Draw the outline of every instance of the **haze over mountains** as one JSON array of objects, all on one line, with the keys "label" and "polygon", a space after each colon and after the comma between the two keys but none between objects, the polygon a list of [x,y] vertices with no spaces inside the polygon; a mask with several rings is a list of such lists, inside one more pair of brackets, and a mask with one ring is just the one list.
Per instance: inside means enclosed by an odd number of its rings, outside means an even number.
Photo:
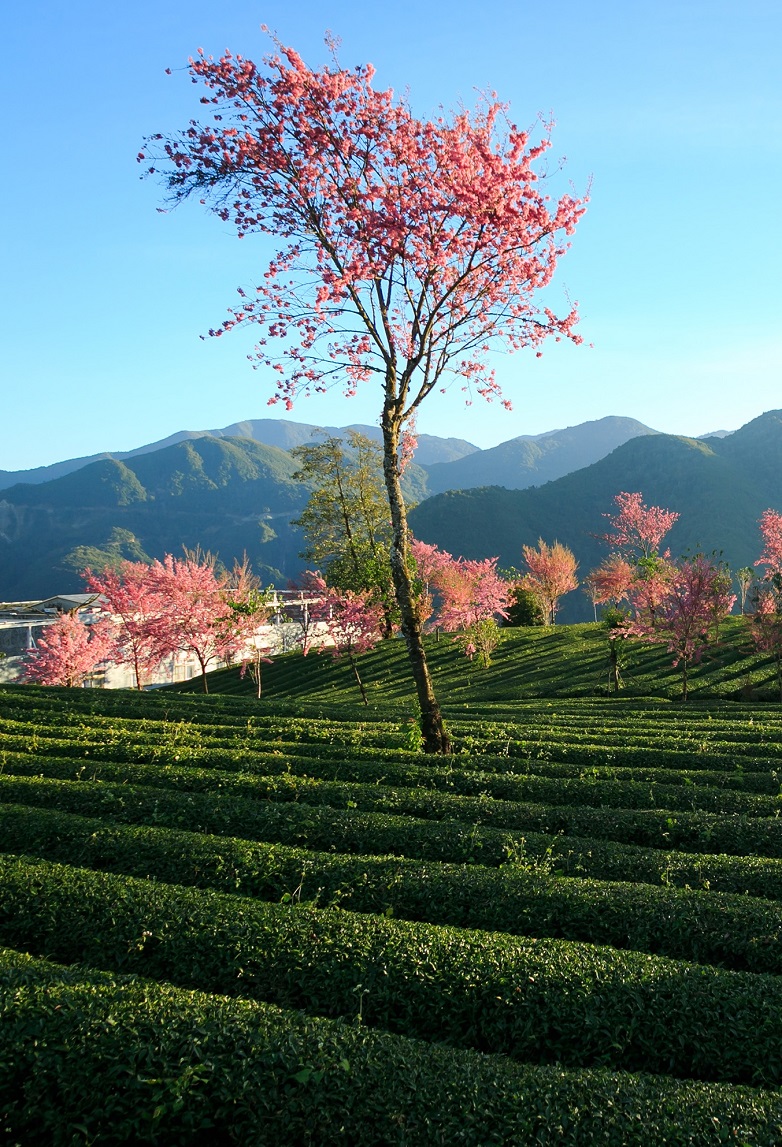
[{"label": "haze over mountains", "polygon": [[[779,509],[782,468],[782,411],[771,411],[729,436],[695,440],[660,434],[629,418],[609,418],[535,436],[522,436],[485,451],[461,440],[421,435],[415,462],[406,476],[406,496],[420,504],[410,517],[416,536],[467,556],[500,555],[502,566],[520,566],[522,545],[557,539],[573,546],[584,574],[604,556],[591,534],[606,529],[601,514],[612,510],[612,497],[620,490],[641,490],[646,502],[668,506],[683,514],[670,539],[674,553],[689,547],[721,548],[733,566],[751,564],[759,554],[758,515],[769,505]],[[287,451],[313,437],[313,425],[262,418],[211,432],[185,432],[124,454],[72,460],[25,473],[26,481],[8,485],[0,494],[0,600],[19,600],[82,589],[77,570],[111,556],[152,557],[197,546],[217,552],[227,565],[246,551],[264,580],[281,584],[300,572],[303,540],[290,524],[306,502],[307,490],[291,478],[298,465]],[[590,607],[583,595],[574,593],[570,611],[587,617]],[[361,432],[378,439],[378,428],[359,426]],[[324,428],[339,437],[345,430]]]}]

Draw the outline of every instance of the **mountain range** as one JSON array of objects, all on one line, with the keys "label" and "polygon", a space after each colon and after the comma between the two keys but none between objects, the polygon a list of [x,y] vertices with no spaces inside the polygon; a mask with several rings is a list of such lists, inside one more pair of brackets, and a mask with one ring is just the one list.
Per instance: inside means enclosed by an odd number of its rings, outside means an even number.
[{"label": "mountain range", "polygon": [[[466,556],[500,555],[503,566],[520,566],[522,545],[557,539],[574,548],[585,574],[604,554],[593,534],[606,531],[602,514],[612,511],[612,497],[621,490],[642,490],[645,501],[679,510],[682,516],[669,538],[674,552],[693,546],[722,549],[733,566],[753,563],[759,552],[758,515],[768,506],[777,506],[782,456],[782,411],[772,411],[730,435],[720,433],[698,440],[660,434],[632,419],[612,417],[534,436],[521,436],[484,451],[463,440],[421,435],[415,461],[406,475],[406,497],[419,504],[410,515],[415,535]],[[209,432],[184,432],[126,453],[69,460],[25,474],[0,492],[0,600],[23,600],[82,589],[78,571],[112,557],[147,558],[198,546],[219,554],[227,565],[246,551],[264,581],[281,584],[301,571],[302,538],[291,524],[307,500],[307,489],[292,479],[298,466],[289,449],[312,439],[319,427],[264,418]],[[592,609],[582,594],[573,594],[568,610],[580,618]],[[351,427],[378,439],[378,427]],[[325,427],[339,437],[347,428]]]},{"label": "mountain range", "polygon": [[[734,569],[753,565],[763,548],[757,520],[767,507],[782,511],[782,409],[765,413],[728,436],[693,439],[665,434],[638,436],[591,465],[534,489],[512,490],[492,487],[443,493],[427,499],[410,513],[410,527],[418,538],[473,559],[498,554],[500,567],[521,567],[522,546],[557,540],[574,550],[582,577],[601,562],[608,550],[600,538],[609,528],[604,515],[616,510],[613,498],[619,491],[641,491],[646,505],[660,505],[681,515],[664,542],[674,556],[695,552],[717,553]],[[593,609],[584,595],[576,592],[563,599],[560,616],[563,621],[589,620]]]}]

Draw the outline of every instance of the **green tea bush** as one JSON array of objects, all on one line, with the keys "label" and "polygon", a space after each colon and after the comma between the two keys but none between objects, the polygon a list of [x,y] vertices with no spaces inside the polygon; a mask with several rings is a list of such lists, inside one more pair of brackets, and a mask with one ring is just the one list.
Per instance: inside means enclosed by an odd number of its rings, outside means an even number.
[{"label": "green tea bush", "polygon": [[512,1143],[606,1147],[708,1147],[727,1144],[773,1147],[782,1138],[782,1101],[778,1094],[725,1085],[595,1070],[578,1071],[518,1064],[501,1057],[453,1049],[259,1004],[81,968],[70,969],[8,951],[0,952],[0,1111],[0,1128],[6,1142],[64,1147],[78,1141],[105,1144],[150,1143],[170,1147],[221,1144],[299,1147],[429,1147],[433,1144],[497,1147]]},{"label": "green tea bush", "polygon": [[251,896],[264,900],[305,902],[420,921],[520,935],[585,941],[754,972],[782,973],[782,906],[745,896],[550,876],[555,855],[531,856],[522,842],[521,857],[499,869],[367,856],[348,856],[158,829],[103,825],[101,821],[18,807],[0,807],[0,837],[6,850],[99,870]]},{"label": "green tea bush", "polygon": [[775,977],[727,971],[638,953],[563,941],[521,939],[506,935],[399,921],[344,911],[271,904],[39,862],[4,858],[0,863],[0,943],[64,962],[83,962],[103,969],[141,974],[185,987],[263,1000],[329,1018],[351,1020],[398,1034],[506,1055],[528,1062],[647,1071],[680,1077],[775,1087],[782,1081],[782,983]]}]

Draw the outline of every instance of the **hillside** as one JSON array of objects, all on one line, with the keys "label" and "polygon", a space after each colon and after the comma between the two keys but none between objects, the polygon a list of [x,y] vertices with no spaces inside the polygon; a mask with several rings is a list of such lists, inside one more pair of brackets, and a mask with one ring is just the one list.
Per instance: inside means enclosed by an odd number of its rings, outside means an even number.
[{"label": "hillside", "polygon": [[[608,551],[598,538],[607,529],[604,515],[614,510],[613,497],[620,491],[641,491],[646,502],[678,511],[682,515],[665,541],[675,555],[699,549],[705,552],[720,551],[733,569],[753,564],[762,549],[756,521],[767,507],[782,508],[778,477],[782,470],[782,412],[772,410],[729,436],[705,441],[666,435],[649,435],[633,439],[593,465],[538,488],[511,490],[494,487],[446,493],[427,500],[413,511],[409,520],[416,537],[472,559],[499,554],[501,567],[520,567],[522,546],[557,539],[575,552],[582,576],[599,563]],[[588,620],[592,608],[583,594],[575,592],[562,600],[562,621]]]},{"label": "hillside", "polygon": [[51,481],[38,484],[19,484],[5,491],[0,506],[0,598],[11,600],[79,590],[82,584],[68,557],[76,550],[90,547],[97,553],[110,549],[119,532],[150,557],[162,557],[165,552],[181,553],[182,546],[213,550],[227,565],[246,551],[263,580],[282,580],[298,572],[300,540],[289,523],[306,501],[306,490],[291,478],[297,466],[287,452],[246,439],[198,438],[124,461],[106,458]]},{"label": "hillside", "polygon": [[[280,701],[21,686],[0,691],[0,834],[0,1057],[0,1109],[8,1143],[133,1143],[345,1146],[536,1144],[540,1147],[707,1147],[726,1144],[774,1147],[782,1140],[782,947],[782,835],[779,822],[780,706],[714,700],[683,706],[662,699],[544,698],[485,708],[486,691],[478,686],[446,710],[457,756],[443,760],[416,752],[404,712],[292,699]],[[313,662],[343,670],[328,656]]]},{"label": "hillside", "polygon": [[658,433],[632,418],[607,417],[602,419],[534,436],[520,436],[490,449],[478,451],[459,459],[426,466],[429,494],[490,485],[502,486],[509,489],[520,489],[554,480],[597,461],[624,443],[639,436]]},{"label": "hillside", "polygon": [[[104,452],[93,456],[74,458],[47,465],[20,471],[0,471],[0,491],[19,483],[34,484],[48,482],[79,470],[104,459],[125,460],[156,452],[187,441],[208,437],[221,438],[245,438],[286,451],[309,442],[321,431],[334,436],[343,436],[349,430],[355,430],[376,441],[380,440],[381,435],[378,426],[355,424],[342,428],[267,418],[241,421],[219,429],[177,432],[165,438],[128,451]],[[421,434],[418,438],[417,463],[421,465],[447,463],[479,450],[472,444],[460,439]]]}]

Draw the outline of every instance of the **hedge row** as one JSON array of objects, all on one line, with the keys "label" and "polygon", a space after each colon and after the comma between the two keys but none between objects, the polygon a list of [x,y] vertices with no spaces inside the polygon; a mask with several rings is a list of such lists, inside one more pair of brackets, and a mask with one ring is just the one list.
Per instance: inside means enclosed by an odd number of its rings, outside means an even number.
[{"label": "hedge row", "polygon": [[106,1144],[149,1143],[169,1147],[252,1143],[262,1147],[344,1147],[432,1147],[436,1144],[491,1147],[525,1143],[606,1147],[708,1147],[733,1143],[771,1147],[782,1138],[782,1098],[777,1094],[721,1084],[693,1083],[651,1076],[530,1066],[281,1010],[267,1005],[207,995],[139,979],[66,968],[7,951],[0,953],[0,997],[4,1020],[0,1041],[0,1129],[6,1141],[68,1147],[76,1141]]},{"label": "hedge row", "polygon": [[[162,788],[87,781],[72,782],[33,777],[0,776],[0,803],[18,803],[132,822],[293,844],[345,852],[381,852],[425,858],[496,865],[507,859],[507,849],[517,847],[519,834],[576,837],[654,849],[736,857],[782,858],[782,821],[770,818],[723,817],[706,813],[671,813],[656,810],[634,811],[516,805],[512,825],[506,830],[481,823],[444,819],[439,793],[415,802],[415,813],[401,801],[391,801],[393,812],[384,814],[382,801],[368,802],[369,808],[338,809],[296,801],[249,800],[218,794],[179,793]],[[668,882],[667,872],[680,869],[666,857],[659,864],[660,878]],[[478,802],[484,821],[497,806],[489,800]],[[700,858],[687,862],[700,872]],[[559,853],[568,852],[569,841],[564,841]],[[593,875],[611,876],[612,872],[593,871]],[[434,813],[433,820],[426,821],[426,812]]]},{"label": "hedge row", "polygon": [[500,934],[390,920],[338,910],[263,904],[246,899],[16,858],[0,859],[0,943],[64,962],[81,961],[107,970],[136,973],[213,993],[240,995],[331,1018],[357,1021],[398,1034],[565,1067],[605,1067],[759,1086],[775,1086],[782,1082],[782,985],[777,977],[726,971],[642,954],[555,940],[525,940]]},{"label": "hedge row", "polygon": [[[465,795],[483,793],[506,800],[548,799],[545,791],[589,784],[592,802],[608,798],[605,803],[615,803],[618,784],[626,791],[627,806],[638,807],[639,800],[669,807],[693,807],[692,785],[714,790],[700,797],[701,806],[766,815],[779,809],[780,779],[773,769],[746,770],[731,764],[730,769],[678,769],[600,765],[589,768],[571,761],[526,760],[520,769],[518,758],[475,758],[481,767],[475,769],[463,756],[439,766],[409,752],[349,749],[325,751],[323,746],[304,745],[294,748],[282,741],[265,743],[262,748],[243,743],[241,748],[180,743],[157,733],[126,737],[121,744],[107,739],[83,741],[61,738],[31,739],[29,735],[0,736],[0,749],[14,772],[37,769],[37,759],[54,760],[64,768],[83,769],[86,757],[91,762],[107,762],[105,776],[110,779],[111,764],[187,766],[266,775],[285,773],[363,783],[379,782],[408,787],[422,786]],[[752,799],[720,794],[726,790],[766,795],[766,801],[753,810]]]},{"label": "hedge row", "polygon": [[521,864],[492,869],[372,856],[348,856],[147,827],[107,826],[100,820],[14,806],[0,807],[0,836],[4,850],[102,871],[233,893],[275,902],[292,900],[443,925],[503,932],[507,934],[584,941],[753,972],[782,974],[782,906],[745,896],[573,878],[557,878],[535,869],[526,851]]},{"label": "hedge row", "polygon": [[150,795],[137,788],[118,797],[116,790],[106,793],[101,786],[80,786],[32,780],[15,794],[23,805],[0,805],[0,816],[58,816],[57,809],[91,817],[99,808],[103,816],[94,823],[106,829],[106,821],[145,825],[150,818],[159,827],[208,834],[220,833],[289,846],[304,842],[312,849],[375,855],[390,855],[496,867],[515,857],[515,865],[538,871],[547,869],[563,875],[686,888],[697,888],[782,901],[782,861],[762,857],[703,854],[645,848],[592,838],[527,832],[522,835],[450,821],[434,823],[378,814],[308,808],[297,805],[258,806],[245,802],[229,802],[223,807],[206,798],[172,798],[163,805],[154,789]]},{"label": "hedge row", "polygon": [[377,781],[324,780],[282,769],[277,775],[233,772],[179,764],[153,765],[74,759],[6,753],[3,767],[6,775],[35,776],[79,780],[86,774],[89,778],[202,793],[215,792],[257,800],[295,800],[341,808],[347,801],[362,809],[380,808],[428,818],[452,818],[510,828],[518,827],[519,805],[531,802],[557,807],[575,805],[584,809],[638,810],[657,809],[676,813],[693,811],[758,818],[777,818],[782,810],[782,798],[767,796],[696,786],[676,786],[584,778],[506,777],[496,781],[489,776],[473,785],[467,775],[454,783],[479,791],[480,795],[439,791],[419,783],[426,780],[426,771],[415,769],[410,780],[419,782],[415,788],[391,783],[380,769]]}]

